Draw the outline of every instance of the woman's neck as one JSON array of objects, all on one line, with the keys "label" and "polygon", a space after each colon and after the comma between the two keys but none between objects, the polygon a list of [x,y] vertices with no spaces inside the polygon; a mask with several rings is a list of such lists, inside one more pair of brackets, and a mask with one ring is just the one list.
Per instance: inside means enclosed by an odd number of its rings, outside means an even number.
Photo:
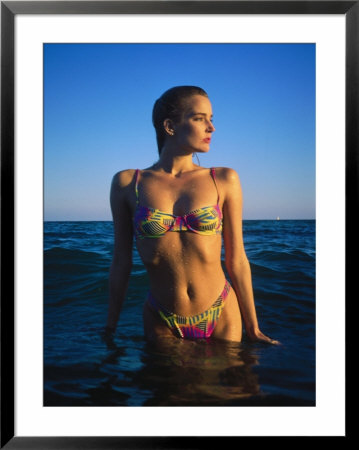
[{"label": "woman's neck", "polygon": [[175,176],[179,175],[184,172],[193,171],[197,166],[193,162],[192,157],[192,153],[183,155],[175,154],[172,152],[167,151],[166,147],[164,147],[161,152],[160,157],[158,161],[154,166],[154,168],[162,170]]}]

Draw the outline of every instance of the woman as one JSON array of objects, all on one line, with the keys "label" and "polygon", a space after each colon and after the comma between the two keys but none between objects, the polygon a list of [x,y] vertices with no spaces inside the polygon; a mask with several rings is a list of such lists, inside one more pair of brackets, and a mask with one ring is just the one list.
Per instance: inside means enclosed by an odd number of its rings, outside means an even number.
[{"label": "woman", "polygon": [[[131,267],[133,236],[135,237],[138,251],[149,275],[150,289],[143,311],[145,337],[150,340],[161,339],[165,337],[190,338],[214,338],[230,341],[240,342],[242,338],[242,320],[248,337],[253,340],[277,344],[259,330],[252,289],[250,267],[244,249],[242,234],[242,196],[240,182],[236,172],[229,168],[203,168],[193,163],[192,157],[195,152],[204,153],[209,151],[212,134],[215,130],[212,121],[212,108],[207,93],[200,88],[192,86],[181,86],[167,90],[156,102],[153,109],[153,123],[156,131],[159,154],[159,161],[145,170],[124,170],[114,176],[111,189],[111,205],[113,217],[115,238],[113,259],[110,272],[110,298],[106,333],[113,333],[116,327],[129,279]],[[222,235],[225,249],[225,265],[231,281],[226,280],[221,263]]]}]

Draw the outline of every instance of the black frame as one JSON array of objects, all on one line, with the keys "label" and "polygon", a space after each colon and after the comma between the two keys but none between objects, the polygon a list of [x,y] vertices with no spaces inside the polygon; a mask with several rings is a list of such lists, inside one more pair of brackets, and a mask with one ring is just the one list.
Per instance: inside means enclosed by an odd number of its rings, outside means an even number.
[{"label": "black frame", "polygon": [[[247,1],[134,1],[1,1],[1,215],[4,219],[1,224],[1,408],[1,437],[0,448],[13,449],[70,449],[161,448],[203,448],[221,443],[218,439],[224,440],[224,445],[229,444],[227,437],[85,437],[14,437],[15,412],[14,407],[14,19],[16,14],[345,14],[346,22],[346,215],[346,267],[349,267],[350,257],[358,247],[358,234],[356,222],[350,215],[358,204],[359,182],[358,178],[359,158],[359,0],[353,1],[334,0],[330,1],[285,1],[281,0]],[[346,298],[349,292],[354,291],[354,279],[346,270]],[[348,437],[348,429],[346,425],[346,433],[343,438]]]}]

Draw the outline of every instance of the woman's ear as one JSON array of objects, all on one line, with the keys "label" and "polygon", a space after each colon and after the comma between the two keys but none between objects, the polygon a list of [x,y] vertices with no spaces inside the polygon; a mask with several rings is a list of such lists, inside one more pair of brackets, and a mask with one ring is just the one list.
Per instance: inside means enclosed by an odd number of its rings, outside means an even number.
[{"label": "woman's ear", "polygon": [[165,119],[163,123],[164,128],[166,133],[171,136],[175,135],[174,134],[174,125],[172,120],[170,119]]}]

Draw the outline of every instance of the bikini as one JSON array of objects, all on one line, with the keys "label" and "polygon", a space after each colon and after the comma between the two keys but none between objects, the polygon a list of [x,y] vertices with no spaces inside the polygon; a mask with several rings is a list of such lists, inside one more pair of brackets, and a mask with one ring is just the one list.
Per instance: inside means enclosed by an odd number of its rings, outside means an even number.
[{"label": "bikini", "polygon": [[[138,181],[139,183],[139,169],[136,170],[135,177],[136,207],[134,215],[134,231],[136,239],[155,238],[163,237],[168,232],[191,232],[202,235],[207,236],[221,233],[223,216],[219,204],[219,193],[216,181],[215,169],[211,167],[210,172],[217,191],[217,204],[196,209],[182,216],[179,216],[161,211],[157,209],[139,205]],[[148,297],[148,303],[152,309],[156,311],[169,328],[170,328],[175,336],[182,338],[209,338],[214,330],[224,306],[227,297],[230,290],[230,284],[226,279],[224,289],[210,308],[200,314],[193,316],[181,316],[167,310],[161,305],[157,301],[149,291]]]},{"label": "bikini", "polygon": [[135,185],[136,197],[136,208],[134,216],[134,231],[137,239],[152,238],[158,238],[163,236],[168,232],[173,232],[190,231],[202,235],[207,235],[220,234],[222,230],[222,213],[219,206],[219,194],[215,176],[215,169],[211,167],[210,171],[216,187],[218,196],[216,205],[203,207],[189,212],[182,216],[177,216],[169,213],[163,212],[157,209],[139,205],[138,183],[139,179],[139,169],[136,170],[136,181]]}]

